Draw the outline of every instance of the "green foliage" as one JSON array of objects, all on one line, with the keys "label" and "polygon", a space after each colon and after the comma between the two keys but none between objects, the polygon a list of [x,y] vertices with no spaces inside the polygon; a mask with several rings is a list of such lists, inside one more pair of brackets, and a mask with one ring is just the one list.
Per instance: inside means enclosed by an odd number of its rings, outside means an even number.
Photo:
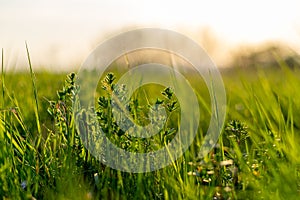
[{"label": "green foliage", "polygon": [[[134,152],[140,152],[144,153],[154,151],[161,148],[165,145],[169,143],[174,136],[176,132],[177,127],[170,127],[170,123],[166,123],[164,126],[157,130],[157,134],[155,136],[148,138],[138,138],[131,135],[132,129],[132,123],[143,125],[149,124],[151,120],[147,113],[151,110],[159,112],[159,106],[163,106],[168,111],[167,118],[171,120],[169,116],[177,110],[177,100],[173,94],[172,90],[168,87],[161,92],[163,96],[162,100],[157,98],[156,102],[153,108],[148,103],[146,105],[137,98],[133,97],[127,103],[127,108],[122,104],[124,95],[127,92],[126,85],[118,85],[114,84],[115,77],[113,73],[108,73],[102,82],[102,88],[107,92],[106,96],[100,96],[97,101],[98,105],[96,112],[99,124],[101,129],[112,142],[123,149]],[[120,127],[112,111],[112,102],[116,102],[114,106],[119,108],[126,116],[126,119],[122,118],[125,128],[120,128]],[[158,115],[154,120],[157,121],[165,119],[164,115]],[[155,126],[159,128],[159,123]],[[156,123],[152,121],[151,123]]]},{"label": "green foliage", "polygon": [[[81,134],[93,131],[93,126],[86,126],[86,122],[98,123],[108,138],[121,148],[135,152],[148,152],[157,150],[169,143],[177,132],[180,113],[180,106],[171,88],[166,88],[150,98],[147,93],[133,94],[124,108],[119,102],[124,103],[122,98],[127,91],[126,86],[115,83],[117,79],[113,73],[108,73],[101,83],[103,93],[95,99],[96,105],[95,110],[84,110],[74,114],[74,107],[81,104],[73,104],[80,89],[76,82],[76,74],[72,73],[68,75],[61,89],[58,90],[56,75],[36,74],[36,80],[28,84],[29,75],[14,75],[6,74],[1,76],[2,90],[0,117],[0,196],[6,199],[83,199],[211,199],[267,199],[271,197],[275,199],[295,199],[299,198],[300,182],[299,174],[300,166],[299,144],[300,118],[300,95],[298,91],[300,87],[299,71],[296,67],[292,70],[281,63],[282,68],[269,72],[268,69],[252,72],[250,79],[248,71],[240,73],[238,78],[233,77],[232,73],[224,76],[228,99],[228,121],[218,142],[206,157],[199,159],[196,155],[205,131],[201,125],[193,144],[183,156],[169,166],[154,172],[142,174],[125,173],[112,169],[95,159],[86,148],[84,143],[90,136]],[[130,130],[120,126],[117,122],[118,118],[113,113],[113,103],[116,109],[124,109],[127,113],[128,124],[134,123],[144,126],[150,123],[152,118],[157,122],[167,120],[156,135],[149,138],[138,138],[131,135]],[[206,109],[209,104],[205,99],[209,99],[198,94],[200,109]],[[97,118],[96,122],[86,120],[93,111]],[[75,116],[82,120],[78,127],[75,126]],[[208,123],[210,118],[202,118],[200,123]],[[157,116],[150,116],[151,110],[161,114]],[[160,108],[164,108],[166,116],[161,112]],[[19,87],[15,87],[13,82],[18,83]],[[40,132],[37,126],[40,123]]]}]

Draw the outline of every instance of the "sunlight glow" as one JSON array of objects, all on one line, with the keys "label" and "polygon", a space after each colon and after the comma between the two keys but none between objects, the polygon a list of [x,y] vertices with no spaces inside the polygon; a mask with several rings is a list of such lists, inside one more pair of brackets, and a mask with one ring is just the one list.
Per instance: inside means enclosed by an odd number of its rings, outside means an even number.
[{"label": "sunlight glow", "polygon": [[94,47],[105,38],[135,27],[156,27],[165,28],[181,32],[190,36],[199,42],[199,31],[204,28],[208,28],[222,41],[231,45],[246,43],[250,44],[273,40],[278,40],[286,43],[296,51],[300,52],[300,11],[300,2],[296,0],[276,1],[261,1],[257,0],[247,1],[230,0],[226,1],[199,1],[193,0],[181,1],[167,0],[161,1],[157,0],[147,1],[135,0],[123,1],[119,0],[107,1],[90,0],[86,1],[80,0],[52,1],[48,0],[38,1],[31,0],[27,1],[8,1],[0,0],[0,48],[4,48],[10,59],[18,58],[17,66],[22,64],[25,56],[24,40],[28,42],[35,64],[47,67],[51,66],[70,67],[82,62],[83,60]]}]

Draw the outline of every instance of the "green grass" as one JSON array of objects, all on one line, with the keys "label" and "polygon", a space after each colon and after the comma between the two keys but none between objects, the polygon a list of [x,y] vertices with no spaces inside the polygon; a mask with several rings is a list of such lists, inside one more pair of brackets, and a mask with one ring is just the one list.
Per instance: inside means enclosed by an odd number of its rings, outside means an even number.
[{"label": "green grass", "polygon": [[[193,143],[186,153],[172,164],[157,171],[139,174],[122,172],[109,168],[94,158],[84,146],[75,127],[72,103],[73,93],[78,89],[74,82],[76,75],[54,74],[43,72],[34,74],[30,63],[30,73],[4,73],[4,68],[2,63],[1,83],[0,138],[0,196],[6,199],[68,199],[213,199],[213,197],[221,199],[298,199],[300,194],[300,150],[299,146],[300,142],[300,73],[299,68],[290,69],[286,64],[279,61],[281,68],[233,69],[222,73],[227,94],[227,120],[217,146],[206,158],[200,159],[196,156],[210,120],[210,104],[208,94],[202,80],[199,84],[195,75],[187,74],[192,85],[204,92],[198,95],[201,112],[200,128]],[[113,125],[109,105],[100,104],[97,108],[99,121],[112,141],[131,151],[143,151],[155,149],[155,144],[163,145],[172,139],[173,129],[177,124],[176,119],[170,117],[170,121],[158,137],[151,138],[147,141],[131,138]],[[132,117],[141,124],[146,123],[143,119],[147,112],[147,101],[154,102],[159,98],[164,101],[166,108],[176,101],[176,97],[169,99],[160,93],[165,88],[148,85],[133,96],[139,101],[137,107],[132,99]],[[103,96],[102,103],[110,100],[109,91],[102,90],[98,96]],[[169,116],[177,110],[170,109]],[[223,164],[230,159],[231,165]]]}]

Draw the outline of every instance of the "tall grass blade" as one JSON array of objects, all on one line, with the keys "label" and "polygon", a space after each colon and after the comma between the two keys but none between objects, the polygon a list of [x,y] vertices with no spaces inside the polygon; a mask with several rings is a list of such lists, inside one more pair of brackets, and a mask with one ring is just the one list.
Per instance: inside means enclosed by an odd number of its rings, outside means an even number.
[{"label": "tall grass blade", "polygon": [[36,80],[35,75],[32,69],[32,65],[30,57],[30,55],[28,47],[27,42],[25,42],[27,55],[31,78],[33,89],[34,98],[35,104],[34,111],[35,113],[36,123],[38,131],[38,137],[36,145],[38,148],[41,141],[42,136],[41,135],[40,119],[39,114],[38,97],[37,89],[36,84]]},{"label": "tall grass blade", "polygon": [[4,51],[2,47],[1,58],[1,75],[2,91],[2,107],[4,107],[4,102],[5,90],[4,77],[5,79],[4,68]]}]

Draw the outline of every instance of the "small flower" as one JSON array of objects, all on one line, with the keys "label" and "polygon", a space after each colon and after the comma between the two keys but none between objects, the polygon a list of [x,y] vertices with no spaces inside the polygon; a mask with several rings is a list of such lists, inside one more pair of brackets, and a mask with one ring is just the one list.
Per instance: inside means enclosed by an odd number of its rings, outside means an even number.
[{"label": "small flower", "polygon": [[22,189],[25,190],[27,186],[27,182],[26,181],[22,181],[21,184]]}]

